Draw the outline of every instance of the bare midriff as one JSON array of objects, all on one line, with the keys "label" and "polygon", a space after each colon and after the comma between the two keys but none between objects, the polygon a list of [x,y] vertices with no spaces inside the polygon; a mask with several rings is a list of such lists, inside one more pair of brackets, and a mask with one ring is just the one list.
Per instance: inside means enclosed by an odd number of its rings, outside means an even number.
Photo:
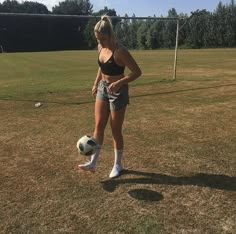
[{"label": "bare midriff", "polygon": [[108,83],[112,83],[117,81],[125,77],[124,74],[112,76],[107,75],[103,74],[102,75],[102,80]]}]

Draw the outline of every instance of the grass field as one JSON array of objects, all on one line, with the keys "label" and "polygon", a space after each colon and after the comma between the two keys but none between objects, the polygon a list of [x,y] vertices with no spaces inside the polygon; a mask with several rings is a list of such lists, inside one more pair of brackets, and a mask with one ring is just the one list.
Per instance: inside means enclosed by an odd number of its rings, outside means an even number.
[{"label": "grass field", "polygon": [[[95,174],[84,173],[77,170],[77,165],[86,159],[77,154],[76,143],[78,138],[87,133],[93,133],[93,113],[94,101],[90,94],[90,89],[97,70],[97,51],[88,51],[0,54],[0,186],[0,233],[145,233],[150,234],[165,233],[212,233],[216,234],[229,233],[236,233],[236,72],[235,64],[236,49],[207,49],[205,50],[180,50],[178,55],[177,80],[172,82],[173,51],[131,51],[143,70],[143,76],[130,84],[130,103],[128,107],[124,127],[125,149],[124,162],[125,170],[120,178],[112,180],[108,178],[113,162],[113,151],[110,127],[107,126],[102,154]],[[41,101],[43,105],[39,108],[33,107],[36,101]]]}]

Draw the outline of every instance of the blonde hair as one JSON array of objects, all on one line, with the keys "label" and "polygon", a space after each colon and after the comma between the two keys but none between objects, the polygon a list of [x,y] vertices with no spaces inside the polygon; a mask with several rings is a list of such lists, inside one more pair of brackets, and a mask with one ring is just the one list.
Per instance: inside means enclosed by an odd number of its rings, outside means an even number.
[{"label": "blonde hair", "polygon": [[99,33],[103,33],[107,35],[114,40],[115,40],[115,37],[112,24],[110,17],[106,15],[102,15],[104,16],[101,16],[101,18],[96,24],[94,28],[94,32]]}]

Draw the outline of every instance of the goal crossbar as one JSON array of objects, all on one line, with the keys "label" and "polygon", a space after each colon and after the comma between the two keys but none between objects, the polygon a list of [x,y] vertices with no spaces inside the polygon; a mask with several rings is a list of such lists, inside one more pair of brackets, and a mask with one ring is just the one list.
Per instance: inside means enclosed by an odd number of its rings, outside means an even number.
[{"label": "goal crossbar", "polygon": [[[35,17],[52,18],[89,18],[87,19],[94,18],[101,18],[101,16],[89,15],[75,15],[51,14],[41,14],[23,13],[0,13],[0,16],[18,16],[31,17]],[[136,19],[143,20],[147,19],[164,20],[175,20],[173,21],[179,20],[184,18],[178,17],[140,17],[118,16],[108,16],[112,19]]]}]

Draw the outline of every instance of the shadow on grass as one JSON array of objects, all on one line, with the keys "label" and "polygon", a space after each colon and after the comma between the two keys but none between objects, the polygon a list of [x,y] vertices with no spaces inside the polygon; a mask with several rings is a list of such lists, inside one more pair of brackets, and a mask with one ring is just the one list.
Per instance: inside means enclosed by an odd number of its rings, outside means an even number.
[{"label": "shadow on grass", "polygon": [[[202,173],[191,176],[186,176],[178,177],[161,174],[144,172],[131,170],[123,170],[121,177],[111,180],[101,181],[104,190],[108,192],[114,192],[116,188],[120,185],[125,184],[156,184],[175,185],[182,186],[186,185],[190,185],[197,186],[230,191],[236,191],[236,177],[232,177],[224,175],[210,174],[206,174]],[[129,174],[143,176],[138,178],[127,178],[122,179],[122,176]]]},{"label": "shadow on grass", "polygon": [[193,91],[200,90],[213,89],[218,88],[231,86],[235,86],[236,84],[234,83],[230,84],[228,84],[212,86],[204,87],[199,87],[187,89],[184,89],[169,91],[160,92],[156,93],[144,94],[136,95],[132,95],[131,98],[138,98],[147,96],[160,95],[171,94],[175,93],[179,93]]},{"label": "shadow on grass", "polygon": [[132,198],[133,198],[137,200],[156,202],[162,200],[164,198],[162,194],[158,192],[146,189],[132,189],[128,191],[128,195]]}]

